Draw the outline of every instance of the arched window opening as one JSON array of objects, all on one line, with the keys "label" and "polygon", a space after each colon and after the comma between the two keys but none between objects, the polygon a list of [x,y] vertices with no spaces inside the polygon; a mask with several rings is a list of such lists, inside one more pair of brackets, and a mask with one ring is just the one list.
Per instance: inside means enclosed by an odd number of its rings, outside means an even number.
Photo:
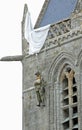
[{"label": "arched window opening", "polygon": [[75,73],[74,70],[70,67],[68,67],[64,69],[62,76],[63,77],[62,80],[62,114],[63,118],[62,123],[63,130],[78,130],[78,104],[77,89],[77,84],[75,79],[75,75],[74,77]]}]

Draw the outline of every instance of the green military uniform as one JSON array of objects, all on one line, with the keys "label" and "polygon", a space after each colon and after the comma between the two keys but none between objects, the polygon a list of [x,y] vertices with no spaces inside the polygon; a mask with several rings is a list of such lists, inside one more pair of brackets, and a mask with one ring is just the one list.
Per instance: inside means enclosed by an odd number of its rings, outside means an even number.
[{"label": "green military uniform", "polygon": [[[36,106],[40,106],[41,102],[43,106],[44,104],[44,99],[45,95],[44,97],[45,93],[45,89],[43,83],[43,81],[45,80],[41,79],[41,77],[40,77],[36,79],[34,85],[35,85],[35,89],[37,97],[38,103],[40,103]],[[40,76],[40,73],[36,73],[37,76]]]},{"label": "green military uniform", "polygon": [[38,78],[35,82],[35,90],[37,95],[37,99],[39,103],[40,104],[38,105],[39,107],[42,101],[41,98],[41,91],[40,93],[41,85],[41,80],[39,79]]}]

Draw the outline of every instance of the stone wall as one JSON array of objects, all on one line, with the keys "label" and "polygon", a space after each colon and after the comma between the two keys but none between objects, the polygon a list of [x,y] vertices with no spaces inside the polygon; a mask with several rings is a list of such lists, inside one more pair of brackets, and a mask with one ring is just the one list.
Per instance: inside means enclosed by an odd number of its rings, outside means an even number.
[{"label": "stone wall", "polygon": [[[69,127],[70,130],[75,130],[73,129],[77,128],[77,130],[81,130],[82,128],[81,122],[82,122],[82,96],[82,25],[81,23],[73,28],[72,27],[73,23],[72,18],[69,19],[61,22],[51,26],[48,36],[45,42],[44,46],[41,51],[37,56],[35,55],[30,55],[30,56],[26,54],[25,55],[22,61],[23,67],[23,130],[64,130],[63,123],[61,123],[65,121],[63,121],[62,98],[62,94],[61,77],[62,73],[67,66],[70,66],[75,72],[75,77],[77,84],[77,93],[78,101],[73,104],[74,105],[78,107],[78,112],[77,110],[78,118],[77,116],[78,120],[77,124],[75,121],[75,117],[73,117],[73,124],[71,124],[70,117],[69,118],[69,122],[70,122],[69,126],[66,126],[65,130]],[[35,71],[36,73],[38,69],[39,70],[42,76],[47,83],[46,86],[46,92],[45,107],[36,107],[37,101],[36,95],[34,87],[35,75]],[[24,46],[26,41],[23,37],[23,49],[24,47],[23,53],[25,53],[28,49]]]}]

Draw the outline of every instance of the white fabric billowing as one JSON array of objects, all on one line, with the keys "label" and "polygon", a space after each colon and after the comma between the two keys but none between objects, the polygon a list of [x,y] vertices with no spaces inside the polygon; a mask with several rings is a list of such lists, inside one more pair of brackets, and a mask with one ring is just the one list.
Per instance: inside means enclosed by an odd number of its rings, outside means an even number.
[{"label": "white fabric billowing", "polygon": [[25,28],[25,37],[29,43],[29,54],[31,54],[38,53],[41,49],[43,46],[47,36],[49,29],[50,25],[45,26],[37,29],[33,29],[32,23],[31,22],[30,13],[28,12],[26,17]]}]

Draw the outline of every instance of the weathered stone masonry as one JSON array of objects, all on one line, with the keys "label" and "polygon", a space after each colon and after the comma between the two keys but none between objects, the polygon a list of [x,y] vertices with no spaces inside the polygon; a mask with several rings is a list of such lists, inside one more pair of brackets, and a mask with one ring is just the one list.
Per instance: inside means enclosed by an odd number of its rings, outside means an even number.
[{"label": "weathered stone masonry", "polygon": [[[4,57],[0,60],[3,61],[21,61],[23,66],[23,101],[23,130],[82,130],[82,0],[78,0],[77,5],[73,13],[71,14],[70,18],[51,25],[47,38],[44,45],[42,49],[38,55],[28,55],[28,49],[29,45],[25,38],[24,33],[25,19],[27,11],[27,7],[25,4],[23,19],[21,24],[22,26],[22,55],[18,56],[14,56]],[[35,73],[38,69],[40,72],[47,84],[46,87],[46,92],[45,107],[38,107],[36,106],[37,102],[36,94],[34,89]],[[68,79],[65,77],[64,79],[64,74],[67,68],[72,68],[70,69],[74,71],[74,79],[73,83],[71,82],[72,86],[68,84]],[[46,10],[46,9],[50,0],[45,0],[45,3],[42,10],[37,22],[36,23],[35,27],[38,27],[42,18],[44,10]]]},{"label": "weathered stone masonry", "polygon": [[[73,130],[81,130],[82,128],[81,121],[82,123],[82,71],[82,12],[72,14],[70,18],[55,24],[51,25],[49,33],[44,45],[44,46],[36,58],[36,55],[31,55],[31,56],[24,54],[27,53],[27,45],[26,41],[23,36],[23,53],[25,56],[22,61],[23,67],[23,119],[23,130],[68,130],[66,129]],[[47,83],[46,90],[46,106],[43,108],[38,108],[36,105],[37,101],[35,91],[33,87],[34,79],[35,81],[35,77],[34,75],[38,68]],[[72,92],[72,97],[69,97],[69,89],[67,85],[67,84],[62,82],[61,79],[63,73],[67,67],[68,67],[72,68],[75,72],[75,76],[76,84],[74,84],[72,89],[73,93]],[[72,103],[70,105],[69,103],[69,99],[70,99]]]}]

